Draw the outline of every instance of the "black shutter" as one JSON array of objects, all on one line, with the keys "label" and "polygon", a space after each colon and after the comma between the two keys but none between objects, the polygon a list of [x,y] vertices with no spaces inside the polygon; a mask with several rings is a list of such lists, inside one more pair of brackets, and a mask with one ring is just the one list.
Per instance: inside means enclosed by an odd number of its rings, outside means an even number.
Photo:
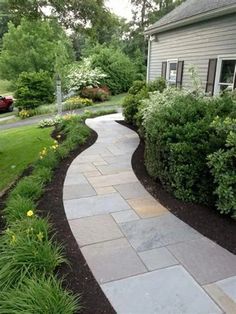
[{"label": "black shutter", "polygon": [[208,71],[207,78],[206,89],[206,93],[210,94],[212,97],[214,94],[214,89],[216,73],[217,61],[217,59],[211,59],[209,60]]},{"label": "black shutter", "polygon": [[166,78],[167,66],[167,62],[162,62],[162,68],[161,75],[165,80]]},{"label": "black shutter", "polygon": [[182,87],[183,79],[184,63],[184,61],[178,61],[177,66],[176,82],[176,87],[182,88],[180,87]]},{"label": "black shutter", "polygon": [[234,80],[234,84],[233,89],[236,89],[236,74],[235,72]]}]

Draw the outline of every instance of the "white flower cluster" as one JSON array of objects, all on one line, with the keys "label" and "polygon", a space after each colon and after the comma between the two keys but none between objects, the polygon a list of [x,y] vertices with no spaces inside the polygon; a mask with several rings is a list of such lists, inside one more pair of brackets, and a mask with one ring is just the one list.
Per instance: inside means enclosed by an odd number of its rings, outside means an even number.
[{"label": "white flower cluster", "polygon": [[91,61],[89,58],[85,58],[81,63],[74,63],[71,67],[68,74],[67,78],[68,82],[68,89],[71,91],[77,92],[83,88],[84,87],[90,87],[88,86],[96,87],[100,85],[101,79],[102,79],[108,76],[104,73],[98,68],[93,68],[92,65]]},{"label": "white flower cluster", "polygon": [[45,119],[40,121],[39,123],[39,127],[42,128],[54,126],[57,124],[58,124],[62,121],[62,117],[60,116],[56,116],[53,118]]}]

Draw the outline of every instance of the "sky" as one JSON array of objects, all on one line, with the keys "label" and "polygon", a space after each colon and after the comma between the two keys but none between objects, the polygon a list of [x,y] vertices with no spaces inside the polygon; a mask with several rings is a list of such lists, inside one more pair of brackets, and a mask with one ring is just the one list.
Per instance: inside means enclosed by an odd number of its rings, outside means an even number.
[{"label": "sky", "polygon": [[131,20],[132,15],[131,8],[130,0],[106,0],[106,5],[116,14],[129,20]]}]

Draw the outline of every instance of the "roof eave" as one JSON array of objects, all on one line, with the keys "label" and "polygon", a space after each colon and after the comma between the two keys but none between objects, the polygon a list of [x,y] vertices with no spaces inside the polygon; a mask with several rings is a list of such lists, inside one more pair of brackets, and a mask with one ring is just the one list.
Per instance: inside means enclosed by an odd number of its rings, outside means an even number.
[{"label": "roof eave", "polygon": [[210,11],[200,14],[187,18],[181,20],[176,22],[171,23],[158,27],[151,27],[144,32],[145,35],[150,35],[158,33],[160,33],[174,29],[189,25],[199,22],[203,21],[222,16],[234,13],[236,12],[236,4],[233,4],[233,5]]}]

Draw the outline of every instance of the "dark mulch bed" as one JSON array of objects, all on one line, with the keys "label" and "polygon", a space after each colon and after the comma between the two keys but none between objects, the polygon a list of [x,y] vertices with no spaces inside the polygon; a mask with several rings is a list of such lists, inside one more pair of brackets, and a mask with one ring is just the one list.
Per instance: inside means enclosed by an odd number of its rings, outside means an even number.
[{"label": "dark mulch bed", "polygon": [[[178,200],[166,190],[160,182],[153,179],[148,175],[145,165],[144,158],[144,154],[145,146],[144,141],[140,138],[140,143],[132,158],[132,167],[137,177],[149,193],[155,198],[164,206],[168,208],[172,213],[202,234],[233,253],[236,254],[236,221],[226,216],[220,215],[216,209],[196,204],[188,203]],[[137,129],[123,121],[116,121],[121,124],[137,132]]]},{"label": "dark mulch bed", "polygon": [[[62,194],[64,181],[68,168],[75,157],[94,143],[97,139],[97,135],[93,130],[90,136],[86,143],[70,153],[70,156],[61,162],[55,171],[52,182],[48,184],[43,197],[40,199],[37,207],[41,216],[45,217],[49,217],[54,229],[56,233],[55,239],[64,246],[64,252],[66,257],[69,262],[69,265],[64,264],[59,268],[57,273],[59,278],[64,278],[64,287],[68,289],[75,294],[80,294],[82,306],[84,307],[81,313],[86,314],[111,314],[116,313],[103,293],[99,285],[93,276],[86,262],[70,229],[64,210]],[[4,208],[4,203],[7,197],[8,192],[0,200],[0,210]],[[0,214],[0,230],[4,228],[4,222]],[[56,138],[57,132],[53,132],[52,137]],[[30,174],[28,170],[22,175]],[[60,139],[61,142],[64,139]]]}]

